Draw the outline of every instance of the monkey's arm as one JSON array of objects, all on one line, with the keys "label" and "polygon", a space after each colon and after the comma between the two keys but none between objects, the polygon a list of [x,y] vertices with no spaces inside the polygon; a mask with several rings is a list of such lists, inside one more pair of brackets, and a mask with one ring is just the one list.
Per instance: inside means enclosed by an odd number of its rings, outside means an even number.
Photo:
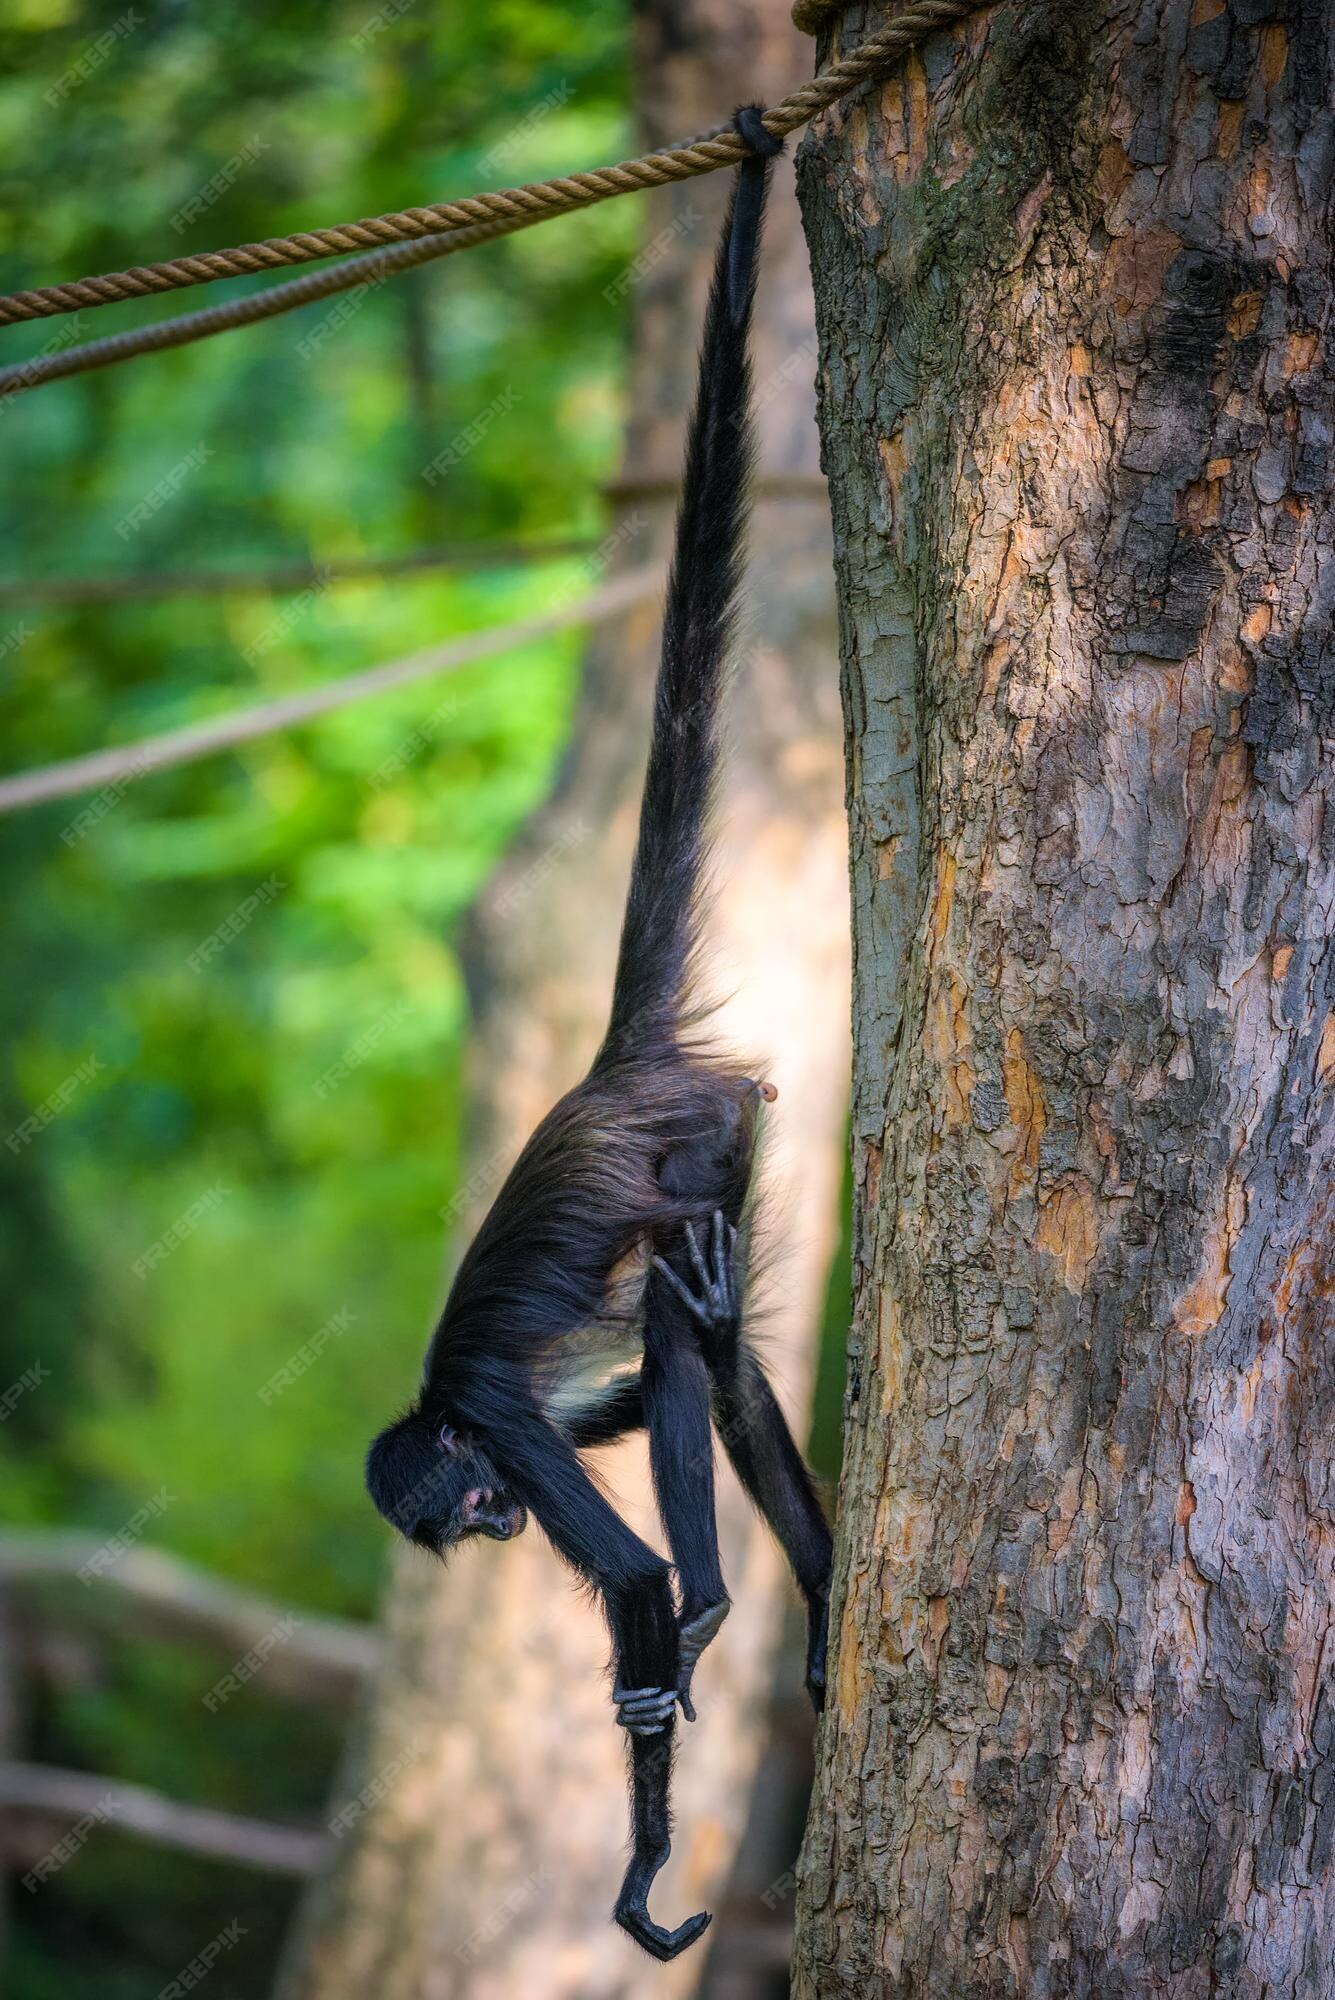
[{"label": "monkey's arm", "polygon": [[808,1641],[805,1683],[813,1705],[819,1713],[825,1706],[827,1629],[833,1545],[830,1531],[810,1474],[757,1357],[744,1340],[739,1343],[735,1368],[716,1383],[719,1433],[733,1465],[750,1498],[769,1523],[784,1550],[804,1598],[808,1616]]},{"label": "monkey's arm", "polygon": [[655,1958],[669,1961],[695,1941],[710,1922],[709,1913],[701,1911],[670,1932],[652,1921],[647,1906],[648,1891],[670,1852],[670,1782],[677,1685],[677,1633],[667,1565],[625,1525],[580,1465],[572,1439],[531,1405],[507,1400],[503,1407],[491,1396],[487,1445],[516,1493],[529,1508],[555,1549],[602,1595],[613,1637],[618,1718],[631,1736],[633,1852],[614,1909],[615,1920]]}]

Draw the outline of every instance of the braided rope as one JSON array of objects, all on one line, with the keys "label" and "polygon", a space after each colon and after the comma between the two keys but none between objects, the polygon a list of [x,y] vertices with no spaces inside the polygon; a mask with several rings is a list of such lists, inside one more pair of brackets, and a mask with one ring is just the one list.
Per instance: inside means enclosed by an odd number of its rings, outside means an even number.
[{"label": "braided rope", "polygon": [[[699,176],[739,162],[747,149],[736,131],[728,127],[678,146],[604,168],[217,251],[203,253],[0,297],[0,326],[306,262],[332,255],[480,228],[515,227],[590,206],[615,196]],[[905,13],[764,114],[765,128],[782,139],[937,30],[978,11],[987,0],[916,0]]]},{"label": "braided rope", "polygon": [[8,397],[51,381],[101,368],[146,353],[161,352],[245,325],[253,324],[364,284],[373,285],[397,273],[513,232],[527,223],[498,221],[364,254],[347,262],[276,285],[262,292],[72,346],[42,352],[27,361],[0,368],[0,411]]}]

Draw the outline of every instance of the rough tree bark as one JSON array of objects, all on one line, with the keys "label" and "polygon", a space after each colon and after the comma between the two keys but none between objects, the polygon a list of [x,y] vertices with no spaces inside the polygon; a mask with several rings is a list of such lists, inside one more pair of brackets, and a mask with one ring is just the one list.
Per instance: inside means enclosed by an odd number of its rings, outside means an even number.
[{"label": "rough tree bark", "polygon": [[[1335,1632],[1335,1244],[1335,882],[1331,218],[1335,11],[1322,0],[1022,0],[935,38],[896,80],[823,122],[798,169],[817,282],[823,431],[841,591],[855,923],[855,1299],[835,1608],[836,1662],[801,1876],[797,1995],[1079,2000],[1325,2000],[1335,1992]],[[830,17],[849,47],[887,10],[855,7]]]},{"label": "rough tree bark", "polygon": [[[664,1995],[692,1990],[708,1945],[666,1969],[646,1960],[608,1921],[626,1847],[624,1745],[608,1705],[606,1632],[535,1532],[510,1548],[460,1551],[443,1578],[412,1551],[398,1558],[387,1607],[389,1658],[345,1787],[346,1796],[420,1746],[377,1807],[342,1840],[336,1870],[307,1907],[281,1983],[286,2000],[457,2000]],[[761,452],[743,667],[733,708],[714,946],[723,1033],[769,1058],[781,1099],[770,1121],[772,1186],[788,1240],[776,1269],[765,1339],[781,1392],[800,1425],[835,1226],[847,1108],[848,1014],[847,888],[828,504],[816,463],[813,308],[790,165],[777,174],[764,264],[756,364]],[[468,957],[474,1003],[475,1212],[540,1114],[586,1067],[603,1029],[643,767],[658,636],[657,610],[648,606],[592,644],[570,755],[555,793],[480,904]],[[699,1676],[699,1724],[680,1732],[674,1859],[655,1889],[655,1910],[672,1922],[718,1897],[744,1815],[785,1586],[777,1558],[726,1470],[720,1477],[720,1526],[735,1609]],[[657,195],[646,216],[644,265],[608,309],[636,314],[626,469],[616,488],[622,565],[667,548],[705,286],[727,189],[720,178]],[[640,8],[637,56],[648,141],[674,140],[752,96],[777,96],[810,67],[810,48],[787,21],[786,0]],[[655,1541],[642,1445],[603,1455],[612,1489]]]}]

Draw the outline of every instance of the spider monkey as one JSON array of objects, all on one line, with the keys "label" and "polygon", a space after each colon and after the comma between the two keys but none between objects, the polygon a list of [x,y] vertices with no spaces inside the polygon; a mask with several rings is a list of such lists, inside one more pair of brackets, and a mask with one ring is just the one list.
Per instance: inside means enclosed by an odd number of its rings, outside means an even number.
[{"label": "spider monkey", "polygon": [[[734,121],[749,150],[739,169],[710,291],[667,600],[645,787],[606,1036],[587,1077],[549,1112],[525,1146],[461,1263],[427,1354],[417,1402],[371,1444],[366,1479],[377,1508],[408,1538],[440,1556],[465,1537],[513,1538],[533,1514],[557,1552],[600,1594],[612,1633],[617,1717],[630,1736],[633,1850],[613,1915],[652,1956],[668,1961],[696,1941],[711,1920],[706,1911],[667,1931],[649,1917],[647,1893],[669,1853],[669,1784],[676,1706],[692,1721],[691,1674],[730,1609],[718,1558],[710,1415],[745,1488],[782,1543],[809,1608],[807,1685],[816,1708],[823,1706],[831,1538],[809,1474],[742,1326],[736,1237],[753,1176],[760,1105],[777,1095],[699,1039],[690,998],[718,745],[718,707],[740,574],[750,456],[748,329],[770,156],[781,149],[750,106]],[[669,1565],[626,1527],[582,1465],[579,1452],[643,1427],[681,1603],[674,1608]],[[633,1316],[616,1306],[630,1268],[640,1297]]]}]

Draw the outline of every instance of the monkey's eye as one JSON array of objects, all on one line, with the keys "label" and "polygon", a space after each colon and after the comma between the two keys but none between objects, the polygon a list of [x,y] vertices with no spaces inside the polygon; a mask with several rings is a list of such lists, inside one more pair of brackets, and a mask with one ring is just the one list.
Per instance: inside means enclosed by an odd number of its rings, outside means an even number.
[{"label": "monkey's eye", "polygon": [[438,1435],[438,1442],[444,1451],[452,1455],[458,1452],[460,1442],[457,1433],[453,1427],[448,1424],[443,1424],[440,1429]]}]

